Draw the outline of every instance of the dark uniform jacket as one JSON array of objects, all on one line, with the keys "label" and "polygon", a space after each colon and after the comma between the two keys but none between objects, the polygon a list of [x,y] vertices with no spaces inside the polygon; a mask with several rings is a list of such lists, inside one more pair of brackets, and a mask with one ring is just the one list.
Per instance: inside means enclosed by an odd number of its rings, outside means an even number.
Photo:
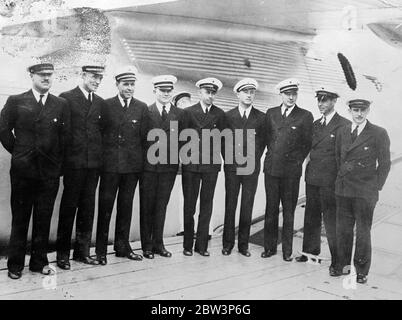
[{"label": "dark uniform jacket", "polygon": [[102,145],[101,122],[101,111],[104,100],[95,94],[93,94],[93,100],[91,104],[78,86],[70,91],[59,94],[67,100],[71,116],[71,139],[66,151],[64,166],[67,168],[79,169],[84,168],[98,168],[102,166]]},{"label": "dark uniform jacket", "polygon": [[264,172],[270,175],[278,177],[292,177],[296,178],[301,176],[302,172],[302,165],[305,158],[310,151],[312,140],[312,131],[313,117],[311,113],[304,109],[300,108],[296,105],[288,116],[282,120],[281,106],[275,107],[268,110],[265,117],[267,150],[264,166]]},{"label": "dark uniform jacket", "polygon": [[7,101],[1,113],[0,124],[0,139],[5,149],[11,153],[11,172],[25,178],[42,179],[56,178],[60,177],[65,145],[69,136],[70,129],[68,110],[66,100],[55,96],[49,93],[42,111],[41,111],[32,91],[32,89],[22,94],[10,96]]},{"label": "dark uniform jacket", "polygon": [[[175,157],[175,161],[171,161],[170,156],[171,156],[170,145],[171,138],[178,141],[172,144],[179,147],[178,138],[183,126],[184,116],[184,111],[181,109],[171,105],[166,121],[162,121],[162,117],[155,103],[154,103],[148,107],[149,113],[149,123],[148,130],[157,129],[163,129],[167,136],[167,144],[161,147],[166,148],[167,152],[167,164],[152,164],[148,161],[148,157],[145,157],[145,163],[144,170],[154,172],[177,172],[179,167],[179,148],[177,151],[177,157]],[[152,145],[159,142],[151,141],[147,141],[147,150]],[[177,127],[175,126],[170,127],[171,121],[177,121]]]},{"label": "dark uniform jacket", "polygon": [[[265,142],[265,114],[252,106],[247,121],[244,121],[237,106],[231,110],[225,113],[225,121],[226,127],[232,131],[233,135],[233,160],[232,164],[227,163],[227,159],[225,158],[224,171],[236,171],[240,167],[252,166],[246,163],[242,164],[237,163],[235,154],[236,152],[240,153],[240,159],[247,156],[247,147],[252,141],[247,138],[247,129],[254,129],[254,142],[255,146],[254,151],[254,172],[257,173],[260,171],[260,167],[261,157],[264,151],[266,145]],[[235,138],[235,129],[244,129],[242,143],[243,148],[236,150],[235,145],[240,143]],[[223,150],[223,156],[225,157],[225,148]],[[227,144],[225,140],[225,146],[227,146]]]},{"label": "dark uniform jacket", "polygon": [[337,166],[335,156],[335,144],[337,131],[344,126],[350,124],[350,121],[336,113],[335,113],[330,122],[323,128],[321,124],[320,119],[315,121],[313,124],[313,132],[312,145],[310,153],[310,160],[307,165],[305,175],[305,179],[306,183],[317,186],[333,186],[337,175]]},{"label": "dark uniform jacket", "polygon": [[105,100],[105,104],[102,110],[102,120],[103,134],[102,138],[103,144],[103,171],[114,173],[136,173],[142,171],[145,154],[146,138],[148,127],[148,108],[145,103],[134,98],[131,99],[130,104],[125,112],[117,95],[115,97]]},{"label": "dark uniform jacket", "polygon": [[[203,111],[200,101],[198,103],[185,109],[184,110],[185,123],[184,128],[190,128],[196,130],[198,134],[199,144],[199,164],[182,164],[182,171],[199,172],[218,172],[221,168],[221,164],[213,164],[213,141],[211,137],[210,141],[210,148],[203,151],[205,155],[208,155],[209,159],[209,164],[202,164],[202,129],[209,129],[207,130],[218,129],[219,131],[224,130],[225,112],[213,104],[209,109],[208,115]],[[221,147],[216,151],[216,155],[220,157]]]},{"label": "dark uniform jacket", "polygon": [[378,201],[378,191],[382,189],[389,172],[391,163],[390,158],[390,141],[386,130],[367,121],[366,125],[353,143],[351,139],[351,125],[347,125],[340,130],[336,139],[336,158],[339,169],[335,186],[335,191],[336,195],[346,197],[359,197],[374,201]]}]

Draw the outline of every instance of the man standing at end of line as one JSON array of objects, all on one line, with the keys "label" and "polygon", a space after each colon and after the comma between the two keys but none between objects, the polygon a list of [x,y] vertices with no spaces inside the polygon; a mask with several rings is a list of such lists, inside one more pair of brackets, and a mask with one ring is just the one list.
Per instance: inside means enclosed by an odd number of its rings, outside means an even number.
[{"label": "man standing at end of line", "polygon": [[[213,200],[218,174],[221,168],[221,164],[214,163],[214,152],[213,147],[214,143],[210,139],[210,149],[202,150],[203,142],[202,134],[203,130],[211,130],[216,129],[220,131],[224,129],[224,121],[225,115],[223,110],[213,104],[216,94],[223,86],[220,80],[213,78],[205,78],[197,82],[196,85],[199,89],[200,101],[196,104],[185,109],[185,123],[184,128],[192,129],[197,131],[199,140],[198,151],[199,159],[198,163],[190,163],[182,165],[182,183],[184,199],[184,231],[183,254],[187,256],[193,255],[194,233],[194,216],[196,209],[196,204],[200,192],[200,206],[198,224],[194,251],[205,257],[209,256],[208,245],[208,238],[209,228],[213,207]],[[209,158],[209,164],[203,164],[203,158]],[[220,156],[221,149],[217,150]]]},{"label": "man standing at end of line", "polygon": [[[258,86],[257,80],[250,78],[245,78],[236,83],[233,90],[236,94],[239,102],[238,106],[225,113],[226,119],[226,127],[229,128],[235,138],[235,130],[242,130],[242,137],[241,145],[234,138],[232,146],[233,150],[233,156],[232,163],[228,163],[226,158],[224,167],[225,173],[225,188],[226,192],[225,201],[225,213],[223,237],[222,240],[223,244],[222,255],[230,255],[235,243],[235,224],[236,210],[240,188],[242,188],[239,226],[238,237],[238,250],[240,254],[247,257],[251,256],[249,249],[249,237],[255,193],[257,188],[260,169],[260,162],[262,154],[265,148],[265,114],[254,108],[253,104]],[[247,152],[250,148],[250,144],[254,144],[254,151],[244,164],[238,164],[238,160],[250,155]],[[244,173],[238,172],[241,168],[245,169],[245,167],[253,167],[252,172]],[[253,130],[252,141],[246,131]],[[247,161],[254,161],[253,166]],[[236,142],[240,148],[236,148]],[[235,156],[239,153],[241,157]]]},{"label": "man standing at end of line", "polygon": [[[313,131],[312,146],[308,163],[305,171],[306,191],[306,201],[304,221],[303,252],[314,255],[319,255],[321,251],[321,233],[322,219],[324,222],[327,240],[331,255],[331,264],[329,268],[330,275],[334,274],[335,270],[337,253],[336,246],[336,212],[335,187],[335,181],[337,173],[337,167],[335,155],[335,141],[337,132],[344,126],[351,122],[338,114],[335,109],[335,105],[339,96],[335,90],[328,87],[320,87],[316,92],[318,107],[322,117],[313,123]],[[296,262],[306,262],[309,258],[304,255],[296,257]]]},{"label": "man standing at end of line", "polygon": [[105,101],[95,93],[103,78],[104,66],[86,65],[82,67],[81,82],[77,87],[59,95],[67,100],[71,118],[71,141],[66,151],[64,165],[63,183],[64,187],[60,208],[57,235],[57,265],[61,268],[66,270],[70,269],[70,259],[71,239],[74,222],[76,219],[76,233],[73,256],[73,260],[88,264],[95,265],[99,262],[89,256],[95,208],[95,194],[98,183],[100,168],[102,164],[101,109]]},{"label": "man standing at end of line", "polygon": [[338,254],[336,272],[333,276],[338,276],[349,273],[345,268],[351,265],[354,233],[354,227],[356,224],[356,234],[355,251],[353,261],[357,275],[357,282],[361,284],[366,283],[371,263],[371,231],[374,209],[379,197],[379,192],[383,187],[391,167],[390,154],[390,140],[386,130],[367,121],[371,102],[359,96],[348,101],[349,109],[353,122],[340,130],[336,139],[336,159],[339,168],[335,185],[335,192],[337,199],[337,220],[336,229]]},{"label": "man standing at end of line", "polygon": [[31,271],[47,275],[54,275],[54,270],[49,267],[47,257],[49,234],[54,204],[59,186],[64,150],[69,138],[69,114],[66,100],[55,96],[49,93],[53,81],[54,66],[49,63],[38,63],[28,68],[32,82],[32,89],[19,95],[14,95],[9,97],[1,113],[0,120],[0,140],[7,151],[11,153],[11,167],[10,171],[11,185],[11,204],[12,220],[11,233],[8,251],[8,276],[12,279],[17,279],[21,277],[24,266],[28,231],[31,215],[33,216],[32,227],[32,241],[29,267]]},{"label": "man standing at end of line", "polygon": [[[153,142],[147,141],[147,151],[152,144],[158,144],[160,148],[165,150],[166,163],[151,163],[149,157],[152,156],[160,156],[160,149],[156,150],[157,155],[146,154],[143,176],[140,183],[140,228],[142,249],[144,258],[154,259],[154,254],[158,254],[163,257],[170,257],[173,255],[164,247],[163,234],[167,207],[174,184],[179,166],[179,150],[171,150],[171,140],[178,136],[183,125],[183,111],[172,104],[172,94],[177,78],[171,75],[161,75],[152,79],[156,101],[148,107],[149,111],[149,130],[156,129],[162,129],[166,134],[166,145],[160,141]],[[171,125],[175,121],[178,127]],[[171,158],[175,153],[176,155],[173,159]]]},{"label": "man standing at end of line", "polygon": [[280,201],[282,205],[283,225],[282,232],[282,246],[283,260],[288,262],[292,261],[292,254],[294,215],[299,193],[300,178],[302,173],[302,165],[311,148],[313,116],[310,112],[297,106],[296,102],[298,94],[299,84],[298,79],[290,78],[279,83],[276,87],[282,99],[282,105],[267,110],[265,119],[267,150],[264,166],[265,180],[266,202],[264,233],[264,250],[260,257],[267,258],[277,253],[279,209]]},{"label": "man standing at end of line", "polygon": [[117,196],[116,220],[114,242],[114,249],[117,257],[123,257],[133,260],[142,260],[142,256],[133,252],[129,240],[134,195],[137,184],[142,174],[144,161],[148,126],[148,108],[145,103],[133,97],[138,72],[134,65],[120,68],[115,76],[118,95],[105,101],[105,106],[102,110],[103,142],[103,166],[100,180],[96,246],[96,252],[97,258],[101,265],[107,265],[106,255],[108,242],[109,226],[115,200]]}]

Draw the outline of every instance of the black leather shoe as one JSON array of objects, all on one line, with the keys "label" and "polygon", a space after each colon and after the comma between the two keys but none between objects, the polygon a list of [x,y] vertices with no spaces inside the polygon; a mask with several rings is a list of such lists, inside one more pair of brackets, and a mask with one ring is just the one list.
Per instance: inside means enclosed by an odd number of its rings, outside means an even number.
[{"label": "black leather shoe", "polygon": [[196,250],[194,251],[198,253],[202,256],[203,256],[207,257],[211,255],[210,254],[206,249],[205,251],[201,250]]},{"label": "black leather shoe", "polygon": [[250,254],[249,250],[245,249],[247,250],[239,250],[239,253],[246,257],[250,257],[251,256],[251,252]]},{"label": "black leather shoe", "polygon": [[55,268],[54,268],[49,265],[46,265],[39,269],[32,269],[30,266],[30,271],[32,272],[39,273],[43,275],[51,276],[56,274],[56,272]]},{"label": "black leather shoe", "polygon": [[100,262],[96,259],[90,258],[92,257],[86,256],[88,257],[73,257],[73,260],[79,262],[86,264],[93,265],[98,265],[99,263]]},{"label": "black leather shoe", "polygon": [[116,257],[123,257],[127,258],[131,260],[139,261],[143,260],[143,259],[142,255],[136,254],[133,252],[131,252],[124,254],[116,252]]},{"label": "black leather shoe", "polygon": [[307,262],[308,260],[307,256],[302,255],[300,256],[299,256],[295,258],[296,262]]},{"label": "black leather shoe", "polygon": [[155,249],[152,251],[156,254],[158,254],[163,257],[170,257],[172,256],[171,252],[168,251],[164,248],[163,248],[159,250]]},{"label": "black leather shoe", "polygon": [[368,283],[367,282],[367,276],[362,274],[357,274],[357,280],[356,278],[357,283],[362,284]]},{"label": "black leather shoe", "polygon": [[283,260],[287,262],[291,262],[293,259],[292,257],[287,255],[283,255]]},{"label": "black leather shoe", "polygon": [[[350,270],[349,268],[345,267],[341,269],[334,267],[331,265],[329,270],[330,274],[330,276],[337,277],[345,275],[349,275],[351,271]],[[334,270],[331,270],[332,269]]]},{"label": "black leather shoe", "polygon": [[127,256],[127,258],[131,260],[142,261],[143,259],[142,255],[138,254],[133,253],[135,252],[130,252]]},{"label": "black leather shoe", "polygon": [[21,278],[22,274],[22,272],[21,271],[17,271],[13,272],[15,271],[11,272],[13,271],[8,271],[8,277],[14,280]]},{"label": "black leather shoe", "polygon": [[148,259],[154,259],[154,253],[152,251],[148,250],[144,251],[143,252],[143,256]]},{"label": "black leather shoe", "polygon": [[71,267],[70,264],[69,260],[59,259],[61,260],[57,260],[57,266],[60,268],[64,270],[70,270]]},{"label": "black leather shoe", "polygon": [[193,254],[192,250],[188,250],[184,249],[183,252],[184,255],[187,256],[192,256]]},{"label": "black leather shoe", "polygon": [[341,275],[343,274],[341,273],[340,272],[338,276],[338,273],[335,267],[331,265],[329,268],[329,275],[333,277],[337,277]]},{"label": "black leather shoe", "polygon": [[226,248],[223,248],[222,250],[222,254],[226,256],[230,255],[231,254],[231,250]]},{"label": "black leather shoe", "polygon": [[267,250],[261,253],[261,255],[262,258],[268,258],[274,255],[276,255],[277,252],[275,251]]},{"label": "black leather shoe", "polygon": [[348,270],[344,272],[332,266],[330,266],[329,271],[329,275],[333,277],[339,277],[343,275],[347,275],[350,274],[350,270]]},{"label": "black leather shoe", "polygon": [[340,271],[336,269],[329,269],[329,275],[333,277],[339,277],[343,275],[344,274]]},{"label": "black leather shoe", "polygon": [[102,255],[98,255],[100,256],[97,256],[97,261],[98,261],[100,265],[105,265],[107,264],[107,260],[106,256]]}]

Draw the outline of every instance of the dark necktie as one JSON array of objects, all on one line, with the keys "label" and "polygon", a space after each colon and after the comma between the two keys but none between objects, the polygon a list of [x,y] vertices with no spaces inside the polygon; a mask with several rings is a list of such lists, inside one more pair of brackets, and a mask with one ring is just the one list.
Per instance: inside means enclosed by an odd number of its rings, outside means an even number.
[{"label": "dark necktie", "polygon": [[163,104],[162,115],[162,121],[165,121],[167,118],[168,114],[166,110],[166,106],[164,105]]},{"label": "dark necktie", "polygon": [[41,112],[44,107],[43,101],[42,100],[44,96],[43,93],[41,96],[40,94],[40,98],[38,104],[38,105],[40,109]]},{"label": "dark necktie", "polygon": [[127,99],[123,99],[124,103],[123,110],[126,111],[128,107],[127,103]]},{"label": "dark necktie", "polygon": [[354,130],[353,130],[351,134],[352,142],[353,143],[356,139],[358,135],[358,126],[359,128],[358,124]]},{"label": "dark necktie", "polygon": [[208,106],[205,110],[205,114],[208,115],[208,111],[209,113],[208,108],[209,110]]},{"label": "dark necktie", "polygon": [[243,122],[246,122],[247,120],[246,111],[244,111],[242,119],[243,119]]},{"label": "dark necktie", "polygon": [[327,117],[323,116],[323,120],[322,125],[323,129],[326,125],[326,118]]},{"label": "dark necktie", "polygon": [[88,100],[91,104],[92,102],[92,96],[91,92],[89,93],[88,94]]},{"label": "dark necktie", "polygon": [[282,116],[282,117],[284,120],[287,116],[288,108],[285,108],[285,110]]}]

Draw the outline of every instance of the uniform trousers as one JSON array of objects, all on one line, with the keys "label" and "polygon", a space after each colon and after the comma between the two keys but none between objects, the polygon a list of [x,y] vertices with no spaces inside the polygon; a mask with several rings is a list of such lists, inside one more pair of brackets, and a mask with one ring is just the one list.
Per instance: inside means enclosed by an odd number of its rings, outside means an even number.
[{"label": "uniform trousers", "polygon": [[265,212],[264,235],[264,251],[277,252],[278,232],[279,204],[282,203],[283,224],[282,231],[282,250],[284,256],[290,256],[292,253],[293,235],[294,219],[294,214],[298,199],[299,189],[300,177],[276,177],[265,173],[266,210]]},{"label": "uniform trousers", "polygon": [[33,215],[31,254],[29,268],[33,271],[41,271],[48,263],[47,253],[48,249],[49,235],[52,213],[59,186],[59,178],[45,179],[34,179],[21,177],[14,173],[11,173],[11,202],[12,220],[11,233],[8,250],[8,261],[7,263],[9,271],[14,272],[22,271],[24,267],[27,241],[27,236],[31,214]]},{"label": "uniform trousers", "polygon": [[337,210],[337,218],[336,229],[338,254],[337,263],[337,269],[341,271],[343,270],[345,266],[350,266],[352,254],[354,233],[354,227],[356,224],[356,235],[355,250],[353,262],[358,274],[367,275],[369,271],[371,263],[371,229],[374,209],[376,203],[367,199],[355,197],[350,197],[336,196]]},{"label": "uniform trousers", "polygon": [[57,236],[57,259],[61,259],[65,260],[69,258],[71,246],[71,241],[74,219],[76,219],[76,232],[73,257],[76,258],[89,256],[89,252],[92,234],[95,204],[95,195],[99,177],[99,170],[95,168],[91,169],[66,169],[63,178],[63,182],[64,188],[60,206]]},{"label": "uniform trousers", "polygon": [[315,255],[319,255],[321,251],[321,233],[322,219],[324,223],[326,235],[331,255],[331,265],[335,267],[336,265],[337,250],[336,235],[336,202],[334,190],[334,185],[330,186],[317,186],[309,184],[306,184],[306,203],[304,221],[303,252]]},{"label": "uniform trousers", "polygon": [[114,250],[121,255],[129,254],[132,250],[129,241],[130,230],[132,214],[133,200],[136,186],[142,174],[138,173],[126,173],[122,174],[118,173],[102,172],[100,180],[98,214],[96,241],[96,254],[102,256],[106,255],[107,251],[108,238],[110,221],[117,193],[117,200],[116,221],[114,241]]},{"label": "uniform trousers", "polygon": [[200,193],[200,206],[197,230],[195,248],[195,250],[202,251],[206,251],[208,247],[208,242],[209,226],[211,218],[213,206],[213,200],[218,174],[218,172],[196,172],[184,171],[182,174],[182,183],[184,199],[184,239],[183,246],[185,250],[192,250],[194,242],[194,216],[196,209],[196,205],[199,193]]},{"label": "uniform trousers", "polygon": [[235,242],[235,221],[236,211],[240,187],[242,188],[241,197],[240,215],[238,237],[238,248],[240,252],[248,249],[250,229],[255,195],[258,183],[258,172],[251,175],[237,175],[235,171],[225,171],[225,188],[226,192],[225,201],[225,212],[223,238],[222,237],[223,244],[223,248],[230,250],[233,249]]},{"label": "uniform trousers", "polygon": [[164,249],[163,234],[167,207],[176,177],[177,172],[155,172],[145,171],[140,182],[140,229],[142,250],[145,251],[160,250]]}]

